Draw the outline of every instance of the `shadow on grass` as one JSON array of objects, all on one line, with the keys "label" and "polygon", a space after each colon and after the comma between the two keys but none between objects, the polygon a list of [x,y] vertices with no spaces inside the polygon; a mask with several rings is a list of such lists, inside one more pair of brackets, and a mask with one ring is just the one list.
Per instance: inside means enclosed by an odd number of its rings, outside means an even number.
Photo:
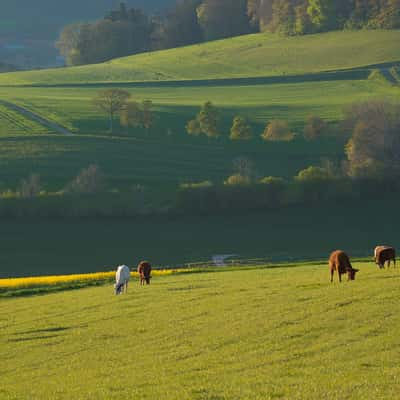
[{"label": "shadow on grass", "polygon": [[20,332],[17,334],[25,334],[44,333],[49,333],[60,332],[72,329],[72,327],[65,327],[59,326],[61,327],[54,327],[41,329],[31,330]]},{"label": "shadow on grass", "polygon": [[20,342],[31,341],[40,340],[51,339],[57,337],[61,336],[60,335],[56,335],[52,334],[54,335],[46,335],[30,337],[17,338],[13,339],[9,339],[8,342],[12,343],[13,342]]},{"label": "shadow on grass", "polygon": [[61,285],[47,286],[27,288],[17,289],[0,289],[0,298],[26,297],[49,294],[58,292],[65,291],[80,289],[93,286],[102,286],[111,282],[107,281],[97,281],[95,282],[84,282],[70,283],[67,285]]}]

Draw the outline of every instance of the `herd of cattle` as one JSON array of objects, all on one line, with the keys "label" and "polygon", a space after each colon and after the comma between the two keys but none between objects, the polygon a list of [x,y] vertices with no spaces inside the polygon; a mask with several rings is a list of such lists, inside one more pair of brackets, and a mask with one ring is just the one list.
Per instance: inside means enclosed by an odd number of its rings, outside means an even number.
[{"label": "herd of cattle", "polygon": [[[349,257],[343,250],[337,250],[332,252],[329,258],[329,267],[332,283],[335,271],[338,273],[339,281],[341,283],[341,276],[347,274],[349,280],[354,280],[356,274],[359,270],[352,267]],[[396,257],[395,248],[388,246],[377,246],[374,251],[374,261],[382,270],[387,262],[388,269],[392,260],[395,267]],[[127,293],[128,285],[131,276],[129,268],[127,265],[122,265],[117,268],[116,277],[115,292],[117,295],[124,292]],[[137,270],[139,277],[140,285],[150,284],[152,266],[148,261],[143,261],[138,264]]]},{"label": "herd of cattle", "polygon": [[[347,254],[341,250],[337,250],[332,252],[329,259],[329,268],[331,276],[331,282],[333,282],[333,277],[336,270],[337,274],[338,272],[339,282],[341,282],[341,275],[347,274],[349,280],[354,280],[356,274],[359,270],[352,267],[350,260]],[[396,262],[396,253],[394,248],[389,246],[377,246],[374,251],[374,258],[375,262],[379,267],[380,269],[384,269],[386,261],[389,269],[391,261],[393,261],[394,267]]]}]

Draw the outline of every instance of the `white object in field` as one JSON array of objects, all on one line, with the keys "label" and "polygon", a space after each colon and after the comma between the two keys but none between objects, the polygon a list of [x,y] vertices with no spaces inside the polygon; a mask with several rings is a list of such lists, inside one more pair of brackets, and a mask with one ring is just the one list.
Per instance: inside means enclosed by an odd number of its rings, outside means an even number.
[{"label": "white object in field", "polygon": [[116,276],[116,285],[115,283],[116,294],[118,294],[121,292],[121,288],[123,288],[127,284],[130,279],[130,271],[128,266],[126,265],[121,265],[117,267]]},{"label": "white object in field", "polygon": [[226,259],[237,255],[233,254],[228,254],[226,255],[216,255],[212,256],[212,260],[216,266],[225,266],[225,261]]}]

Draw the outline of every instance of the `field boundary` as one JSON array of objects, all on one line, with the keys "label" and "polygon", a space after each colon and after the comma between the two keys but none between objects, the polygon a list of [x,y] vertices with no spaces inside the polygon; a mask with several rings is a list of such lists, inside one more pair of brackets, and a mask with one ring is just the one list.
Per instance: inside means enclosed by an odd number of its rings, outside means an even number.
[{"label": "field boundary", "polygon": [[306,82],[315,82],[345,80],[366,80],[373,69],[388,70],[394,68],[400,65],[400,60],[379,64],[374,64],[346,69],[333,70],[300,74],[293,74],[274,76],[256,76],[244,77],[222,78],[198,79],[166,80],[132,81],[115,81],[111,82],[107,81],[82,82],[38,84],[33,83],[29,84],[22,84],[0,85],[0,87],[54,88],[83,87],[93,88],[102,87],[136,87],[140,88],[165,87],[196,87],[207,86],[211,87],[216,86],[245,86],[273,84],[290,84]]},{"label": "field boundary", "polygon": [[48,120],[44,118],[38,114],[31,111],[23,107],[11,102],[4,100],[0,100],[0,104],[22,115],[27,118],[35,121],[53,131],[67,136],[73,135],[73,133],[64,127],[54,122]]}]

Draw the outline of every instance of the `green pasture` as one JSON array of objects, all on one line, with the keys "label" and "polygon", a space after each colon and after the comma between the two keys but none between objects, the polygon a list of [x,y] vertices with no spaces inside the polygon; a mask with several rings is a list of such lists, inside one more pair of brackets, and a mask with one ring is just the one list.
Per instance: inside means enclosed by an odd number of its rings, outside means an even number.
[{"label": "green pasture", "polygon": [[[253,214],[206,216],[157,216],[144,218],[62,219],[2,219],[0,226],[0,240],[2,244],[0,255],[0,277],[12,277],[107,271],[122,263],[136,266],[141,259],[148,259],[157,266],[162,266],[210,260],[213,255],[224,254],[234,254],[242,258],[267,258],[273,262],[312,259],[326,259],[331,250],[341,248],[349,252],[351,256],[372,258],[374,246],[382,243],[400,246],[398,231],[400,216],[398,212],[398,198],[372,201],[366,198],[358,202],[325,206],[301,206],[260,212]],[[392,217],[382,225],[382,210]]]},{"label": "green pasture", "polygon": [[0,138],[0,190],[15,189],[20,181],[32,173],[40,174],[45,191],[59,191],[77,175],[80,170],[94,163],[98,164],[104,173],[108,189],[127,191],[135,184],[141,184],[147,189],[157,189],[160,196],[166,190],[175,191],[180,184],[210,180],[221,183],[234,172],[233,160],[239,157],[247,157],[253,161],[255,171],[261,176],[281,176],[289,178],[310,165],[321,163],[321,159],[330,158],[335,160],[343,158],[343,143],[333,139],[328,139],[312,143],[300,140],[292,143],[230,143],[218,142],[210,144],[192,139],[192,143],[136,138],[118,138],[83,136],[68,137],[51,135],[29,137],[14,137]]},{"label": "green pasture", "polygon": [[379,270],[371,263],[353,263],[360,271],[355,282],[330,283],[326,264],[312,265],[301,263],[297,267],[227,271],[154,278],[151,286],[142,288],[132,282],[127,295],[114,296],[112,285],[33,297],[8,299],[0,301],[0,353],[2,364],[0,379],[0,399],[73,399],[207,400],[326,399],[330,400],[363,399],[396,399],[400,390],[398,339],[400,318],[396,307],[399,295],[399,270]]},{"label": "green pasture", "polygon": [[[293,129],[301,134],[306,119],[310,114],[318,115],[330,122],[336,122],[342,118],[344,108],[349,104],[375,98],[387,98],[400,100],[400,90],[383,79],[379,75],[369,79],[327,81],[319,82],[302,82],[282,84],[267,84],[216,86],[136,87],[120,86],[130,92],[133,100],[140,101],[147,99],[153,100],[155,116],[154,126],[150,132],[151,137],[166,137],[180,141],[186,138],[185,124],[198,112],[199,106],[210,99],[221,111],[221,134],[226,138],[229,134],[229,130],[234,116],[239,114],[248,118],[253,126],[256,137],[261,134],[267,123],[273,119],[281,119],[289,121]],[[82,87],[74,88],[56,87],[52,88],[0,88],[0,96],[32,111],[51,121],[56,122],[77,133],[92,134],[106,134],[108,130],[108,116],[94,106],[92,100],[101,87],[94,88]],[[117,134],[128,136],[144,136],[145,130],[117,128]],[[196,139],[191,139],[191,143],[196,143]],[[4,120],[0,119],[0,127]]]},{"label": "green pasture", "polygon": [[103,82],[165,81],[178,80],[221,79],[244,77],[284,76],[295,74],[315,73],[348,69],[383,63],[394,64],[400,61],[399,52],[400,30],[364,30],[360,31],[333,32],[295,37],[286,37],[274,34],[254,34],[175,49],[137,55],[114,60],[102,64],[70,68],[17,73],[0,74],[0,85],[38,85]]}]

